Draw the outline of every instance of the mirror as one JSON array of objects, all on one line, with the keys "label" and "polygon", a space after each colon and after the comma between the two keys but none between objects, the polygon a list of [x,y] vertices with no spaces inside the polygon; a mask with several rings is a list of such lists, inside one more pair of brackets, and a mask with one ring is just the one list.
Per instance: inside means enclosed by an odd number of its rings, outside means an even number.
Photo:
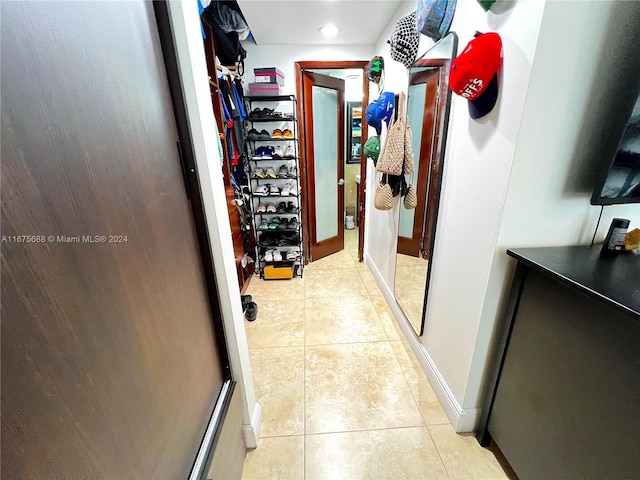
[{"label": "mirror", "polygon": [[417,208],[409,210],[405,209],[401,202],[399,219],[394,294],[397,301],[418,336],[422,335],[424,328],[424,320],[436,224],[445,151],[451,95],[448,85],[448,80],[451,61],[457,54],[457,34],[450,32],[419,58],[414,63],[409,72],[409,81],[407,99],[407,121],[412,131],[412,144],[414,156],[414,174],[406,180],[413,183],[418,197]]}]

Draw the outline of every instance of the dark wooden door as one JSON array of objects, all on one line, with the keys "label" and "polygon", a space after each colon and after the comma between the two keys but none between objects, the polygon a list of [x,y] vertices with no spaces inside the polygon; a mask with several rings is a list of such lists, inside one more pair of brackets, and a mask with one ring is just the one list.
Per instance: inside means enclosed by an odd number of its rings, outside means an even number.
[{"label": "dark wooden door", "polygon": [[186,196],[176,145],[177,133],[152,3],[140,0],[123,2],[1,2],[2,240],[1,330],[2,478],[109,478],[120,479],[187,478],[223,382],[223,363],[212,323],[219,320],[209,301],[190,203]]},{"label": "dark wooden door", "polygon": [[303,75],[303,102],[305,137],[305,151],[307,190],[307,223],[309,231],[309,257],[314,261],[344,249],[344,148],[345,106],[344,102],[345,80],[305,71]]},{"label": "dark wooden door", "polygon": [[[417,206],[413,212],[413,222],[411,230],[411,236],[399,234],[398,241],[398,252],[402,254],[416,257],[420,256],[425,224],[425,213],[429,206],[427,196],[432,162],[437,159],[434,155],[439,81],[439,69],[435,67],[433,69],[420,72],[411,76],[409,88],[409,96],[424,98],[424,107],[422,111],[421,130],[412,129],[414,150],[415,177],[416,181]],[[408,122],[415,127],[416,121]],[[401,212],[407,216],[411,211]]]}]

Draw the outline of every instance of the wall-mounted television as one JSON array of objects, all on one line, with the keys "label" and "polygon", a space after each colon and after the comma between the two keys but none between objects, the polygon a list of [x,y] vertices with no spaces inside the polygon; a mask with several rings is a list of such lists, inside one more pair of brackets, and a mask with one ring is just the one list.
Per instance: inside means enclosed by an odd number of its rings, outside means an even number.
[{"label": "wall-mounted television", "polygon": [[640,203],[640,95],[635,104],[626,126],[623,136],[613,160],[606,170],[601,173],[591,198],[591,205],[606,205],[630,203]]}]

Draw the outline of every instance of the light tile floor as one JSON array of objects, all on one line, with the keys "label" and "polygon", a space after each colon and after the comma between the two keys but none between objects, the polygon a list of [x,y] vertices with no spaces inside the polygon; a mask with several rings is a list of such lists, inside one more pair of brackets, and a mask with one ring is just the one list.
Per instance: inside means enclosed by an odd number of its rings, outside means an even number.
[{"label": "light tile floor", "polygon": [[269,281],[252,279],[248,291],[259,305],[258,319],[246,326],[257,399],[262,406],[263,422],[259,447],[247,454],[243,474],[244,479],[270,480],[275,479],[503,479],[507,477],[493,453],[480,447],[473,435],[457,435],[451,427],[435,395],[397,326],[392,314],[366,265],[357,263],[357,231],[345,231],[345,250],[308,265],[301,280]]}]

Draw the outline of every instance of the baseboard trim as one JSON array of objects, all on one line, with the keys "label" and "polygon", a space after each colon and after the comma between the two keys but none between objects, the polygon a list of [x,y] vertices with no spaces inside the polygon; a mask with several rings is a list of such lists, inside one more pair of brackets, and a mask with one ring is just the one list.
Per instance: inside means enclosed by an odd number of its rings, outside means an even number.
[{"label": "baseboard trim", "polygon": [[473,432],[477,427],[482,409],[480,408],[463,409],[458,402],[425,347],[416,335],[410,323],[394,299],[393,293],[387,288],[379,271],[367,253],[364,253],[364,260],[375,279],[386,300],[388,305],[432,388],[455,431],[459,433]]},{"label": "baseboard trim", "polygon": [[261,407],[260,403],[256,402],[251,421],[251,425],[243,425],[243,433],[246,446],[247,450],[257,448],[260,436],[262,421],[262,416]]}]

